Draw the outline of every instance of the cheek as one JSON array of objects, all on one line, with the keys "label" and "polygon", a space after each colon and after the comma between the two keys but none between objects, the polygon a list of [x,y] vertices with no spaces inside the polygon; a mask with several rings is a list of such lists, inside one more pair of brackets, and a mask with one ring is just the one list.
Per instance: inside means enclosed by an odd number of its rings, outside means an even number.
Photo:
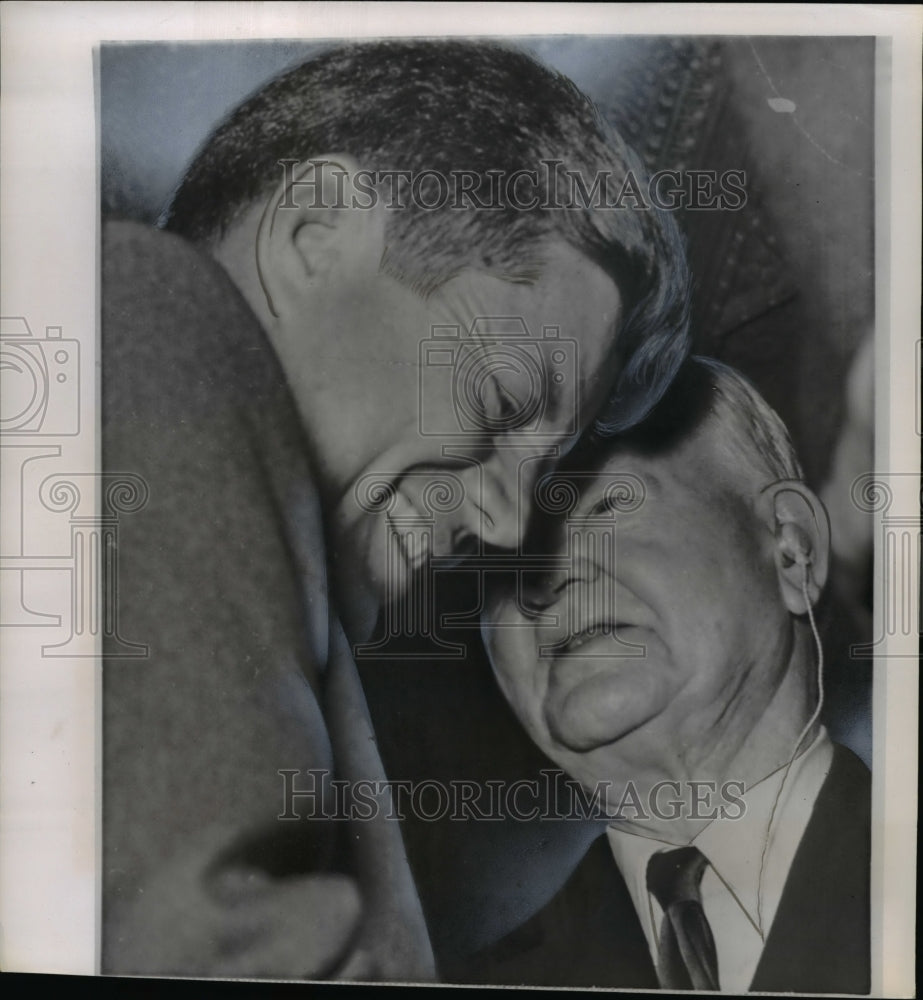
[{"label": "cheek", "polygon": [[753,602],[757,594],[765,592],[766,578],[763,555],[759,551],[752,524],[740,524],[740,518],[729,511],[726,516],[719,516],[725,506],[716,501],[714,508],[701,517],[701,521],[687,532],[688,542],[677,553],[681,578],[689,592],[690,601],[696,603],[704,612],[710,609],[714,612],[746,605]]},{"label": "cheek", "polygon": [[524,625],[520,628],[512,627],[496,630],[491,634],[484,637],[496,681],[506,700],[519,720],[534,736],[541,717],[541,708],[547,683],[547,665],[537,654],[537,643],[534,630]]},{"label": "cheek", "polygon": [[713,560],[698,577],[686,581],[685,611],[678,634],[671,635],[673,647],[683,649],[690,662],[690,672],[702,679],[695,687],[706,687],[725,684],[738,669],[745,669],[769,655],[785,625],[773,570],[762,563],[758,553],[743,549],[739,561]]}]

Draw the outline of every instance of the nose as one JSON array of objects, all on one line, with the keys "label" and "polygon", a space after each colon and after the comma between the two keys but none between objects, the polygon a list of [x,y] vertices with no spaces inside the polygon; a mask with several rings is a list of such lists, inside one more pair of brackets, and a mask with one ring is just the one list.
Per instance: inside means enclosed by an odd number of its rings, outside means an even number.
[{"label": "nose", "polygon": [[566,598],[571,587],[581,587],[580,593],[586,594],[591,599],[600,592],[598,588],[606,585],[602,581],[611,577],[598,565],[584,558],[570,556],[569,565],[553,569],[547,569],[524,572],[521,577],[521,597],[523,609],[529,612],[538,613],[546,611]]},{"label": "nose", "polygon": [[547,610],[557,603],[571,578],[567,571],[555,571],[527,572],[522,575],[521,594],[522,609],[530,613],[538,614]]},{"label": "nose", "polygon": [[535,451],[519,448],[497,449],[490,458],[467,470],[465,485],[474,508],[473,517],[478,523],[469,525],[487,544],[504,549],[516,549],[520,546],[530,517],[532,505],[531,495],[535,481],[540,471]]}]

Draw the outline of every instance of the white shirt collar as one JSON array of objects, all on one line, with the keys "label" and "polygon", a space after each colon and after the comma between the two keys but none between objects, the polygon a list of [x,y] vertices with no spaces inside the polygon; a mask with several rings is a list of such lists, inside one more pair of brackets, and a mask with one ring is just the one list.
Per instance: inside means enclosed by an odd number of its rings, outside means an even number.
[{"label": "white shirt collar", "polygon": [[[786,778],[783,766],[747,790],[742,797],[746,809],[740,819],[716,819],[692,841],[706,857],[718,876],[732,893],[765,939],[779,903],[789,869],[832,761],[833,748],[825,729],[821,727],[820,732],[807,750],[793,761]],[[773,807],[784,778],[785,785],[772,816]],[[769,838],[764,857],[764,846],[767,829]],[[762,900],[760,898],[762,867]]]},{"label": "white shirt collar", "polygon": [[[747,989],[779,903],[791,864],[832,761],[833,747],[823,726],[809,748],[793,761],[786,778],[784,766],[739,795],[745,806],[739,818],[715,819],[692,840],[710,862],[702,883],[703,907],[711,924],[718,951],[722,989]],[[626,883],[656,964],[661,910],[647,891],[646,878],[647,863],[654,852],[672,849],[678,845],[609,827],[606,832],[613,855]],[[763,850],[773,806],[784,778],[784,789],[776,806],[764,859]],[[741,933],[741,921],[749,925],[749,930]]]}]

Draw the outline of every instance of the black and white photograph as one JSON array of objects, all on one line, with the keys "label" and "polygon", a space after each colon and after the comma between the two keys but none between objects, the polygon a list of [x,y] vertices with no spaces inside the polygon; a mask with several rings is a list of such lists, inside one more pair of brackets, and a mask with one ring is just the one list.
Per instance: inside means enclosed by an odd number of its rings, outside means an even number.
[{"label": "black and white photograph", "polygon": [[[618,6],[503,5],[490,17],[480,5],[246,4],[152,4],[134,29],[128,5],[95,5],[79,60],[80,126],[57,97],[52,49],[32,70],[4,51],[4,230],[30,232],[26,255],[4,240],[2,352],[4,730],[4,969],[111,977],[912,996],[920,531],[919,106],[920,7],[805,20],[815,8],[792,4],[746,26],[745,5],[720,5],[697,24],[690,9]],[[58,881],[62,920],[45,919],[53,888],[21,893],[34,849],[79,875]],[[74,18],[78,5],[8,4],[4,24],[28,35],[55,6]],[[45,130],[62,144],[58,162],[35,163]]]}]

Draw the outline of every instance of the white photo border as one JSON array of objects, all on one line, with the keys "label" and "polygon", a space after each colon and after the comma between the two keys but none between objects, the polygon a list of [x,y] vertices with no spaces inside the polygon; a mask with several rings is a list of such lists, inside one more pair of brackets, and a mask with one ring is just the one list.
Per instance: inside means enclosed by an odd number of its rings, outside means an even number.
[{"label": "white photo border", "polygon": [[[876,35],[876,472],[896,473],[895,508],[918,511],[920,450],[921,60],[922,6],[822,5],[255,3],[6,3],[1,7],[2,103],[0,120],[3,314],[28,316],[34,331],[58,327],[81,344],[80,433],[64,446],[67,471],[94,472],[98,460],[97,352],[99,208],[97,110],[94,52],[101,41],[173,41],[447,35],[495,35],[553,34]],[[8,971],[89,974],[99,972],[99,852],[100,670],[92,638],[76,658],[43,659],[19,630],[0,630],[0,790],[1,966]],[[874,671],[872,996],[910,996],[914,994],[918,650],[915,636],[892,636]],[[875,636],[884,634],[880,595],[876,591]],[[876,582],[884,558],[876,537]],[[918,614],[919,593],[909,595]],[[9,474],[2,485],[9,498]]]}]

